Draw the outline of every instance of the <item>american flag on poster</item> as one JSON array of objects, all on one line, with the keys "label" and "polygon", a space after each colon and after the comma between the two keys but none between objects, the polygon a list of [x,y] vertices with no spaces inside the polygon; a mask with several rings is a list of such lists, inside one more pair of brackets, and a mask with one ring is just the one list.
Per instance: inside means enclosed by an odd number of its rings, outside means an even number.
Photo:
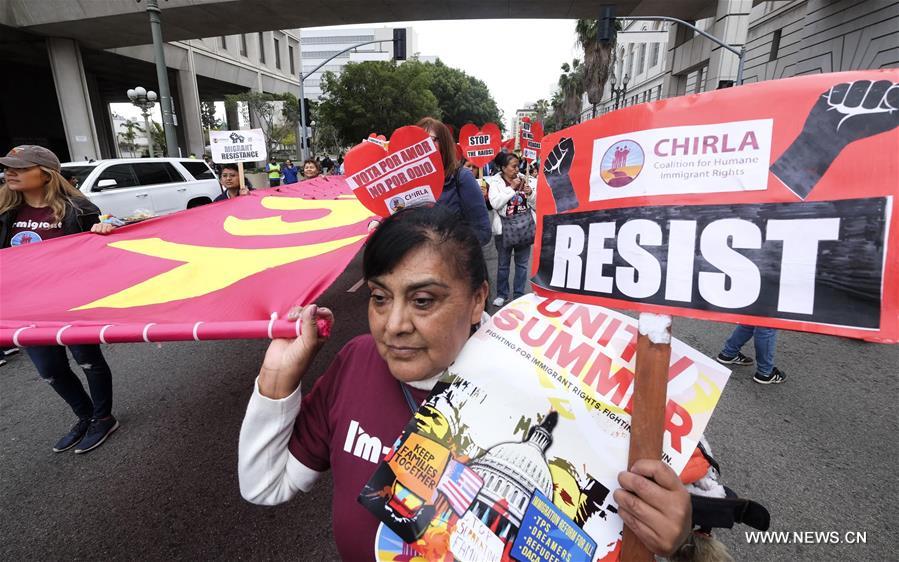
[{"label": "american flag on poster", "polygon": [[453,510],[460,515],[464,514],[475,498],[483,485],[483,479],[466,465],[451,459],[437,486],[437,490],[445,495]]}]

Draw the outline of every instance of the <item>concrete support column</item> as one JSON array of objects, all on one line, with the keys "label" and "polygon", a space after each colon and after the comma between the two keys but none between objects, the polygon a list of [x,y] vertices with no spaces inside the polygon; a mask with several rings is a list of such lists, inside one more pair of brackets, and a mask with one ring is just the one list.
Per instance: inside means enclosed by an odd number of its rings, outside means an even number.
[{"label": "concrete support column", "polygon": [[[746,41],[749,23],[749,14],[752,8],[752,0],[718,0],[715,22],[709,32],[726,43],[739,49]],[[710,54],[706,82],[706,90],[715,90],[721,81],[735,81],[737,74],[739,59],[735,54],[714,43]]]},{"label": "concrete support column", "polygon": [[200,102],[195,68],[193,62],[193,50],[188,51],[188,70],[178,70],[178,81],[182,107],[181,124],[185,134],[188,153],[195,153],[198,157],[203,155],[206,143],[200,113]]},{"label": "concrete support column", "polygon": [[685,41],[687,30],[684,26],[674,23],[669,26],[668,35],[665,70],[666,69],[663,79],[663,96],[666,98],[683,95],[685,91],[686,81],[686,77],[678,73],[674,72],[676,61],[677,48]]},{"label": "concrete support column", "polygon": [[53,37],[46,40],[49,58],[65,133],[72,161],[80,161],[86,158],[95,159],[101,158],[96,128],[90,101],[90,97],[79,47],[76,41],[70,39]]}]

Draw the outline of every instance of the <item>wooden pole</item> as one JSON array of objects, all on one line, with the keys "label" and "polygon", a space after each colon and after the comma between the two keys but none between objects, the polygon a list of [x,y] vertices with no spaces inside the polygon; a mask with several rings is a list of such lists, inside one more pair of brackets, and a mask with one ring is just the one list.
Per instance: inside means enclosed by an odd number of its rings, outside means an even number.
[{"label": "wooden pole", "polygon": [[[670,338],[671,316],[641,312],[638,323],[639,330],[637,346],[630,442],[628,464],[629,469],[637,460],[644,459],[661,460],[667,394],[668,373],[670,361]],[[621,562],[646,562],[654,560],[653,555],[626,525],[624,529],[621,557]]]},{"label": "wooden pole", "polygon": [[244,166],[242,161],[238,162],[239,180],[239,187],[238,196],[244,189],[245,183],[245,179]]}]

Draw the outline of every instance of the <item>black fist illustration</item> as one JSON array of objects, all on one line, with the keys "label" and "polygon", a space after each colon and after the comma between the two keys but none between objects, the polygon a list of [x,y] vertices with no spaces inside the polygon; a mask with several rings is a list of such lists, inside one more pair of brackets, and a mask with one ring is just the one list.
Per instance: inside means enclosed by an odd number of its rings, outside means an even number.
[{"label": "black fist illustration", "polygon": [[862,80],[849,83],[840,83],[823,93],[809,114],[802,131],[790,146],[770,169],[789,188],[801,198],[806,198],[842,150],[852,142],[891,130],[899,125],[899,84],[886,80],[875,81]]},{"label": "black fist illustration", "polygon": [[564,136],[546,157],[544,163],[544,175],[551,188],[558,213],[578,207],[578,201],[570,179],[569,173],[574,156],[574,144],[572,139]]}]

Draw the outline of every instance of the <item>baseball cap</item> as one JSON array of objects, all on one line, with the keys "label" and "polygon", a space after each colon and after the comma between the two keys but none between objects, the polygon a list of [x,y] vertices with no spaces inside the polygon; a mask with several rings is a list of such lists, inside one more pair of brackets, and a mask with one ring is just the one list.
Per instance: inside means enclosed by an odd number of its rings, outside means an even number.
[{"label": "baseball cap", "polygon": [[50,150],[40,146],[34,145],[20,145],[10,150],[6,157],[0,158],[0,165],[15,168],[26,168],[34,166],[43,166],[58,171],[61,169],[60,162],[57,156]]}]

